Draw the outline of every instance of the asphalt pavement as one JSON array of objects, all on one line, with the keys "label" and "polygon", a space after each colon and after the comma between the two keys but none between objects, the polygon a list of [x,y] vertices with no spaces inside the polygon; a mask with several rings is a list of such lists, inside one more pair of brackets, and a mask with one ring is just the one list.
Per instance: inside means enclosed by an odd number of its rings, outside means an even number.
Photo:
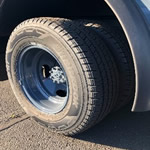
[{"label": "asphalt pavement", "polygon": [[122,150],[126,149],[133,150],[150,150],[150,112],[138,113],[134,113],[130,112],[131,106],[129,105],[119,111],[114,112],[107,117],[103,121],[92,128],[81,134],[73,137],[69,137],[53,133],[46,128],[44,128],[27,116],[18,103],[12,91],[8,81],[5,69],[4,53],[1,51],[0,58],[0,118],[0,150]]}]

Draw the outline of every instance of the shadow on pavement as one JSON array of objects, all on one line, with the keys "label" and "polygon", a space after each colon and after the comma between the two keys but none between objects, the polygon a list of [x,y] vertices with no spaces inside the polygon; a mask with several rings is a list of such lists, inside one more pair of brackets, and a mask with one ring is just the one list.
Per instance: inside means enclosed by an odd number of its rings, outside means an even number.
[{"label": "shadow on pavement", "polygon": [[98,144],[102,144],[105,145],[124,149],[135,150],[150,150],[150,112],[138,113],[136,113],[130,112],[131,107],[130,109],[129,105],[128,107],[124,108],[120,111],[116,112],[112,114],[104,120],[104,121],[85,132],[81,134],[76,136],[75,138],[82,140],[87,141]]}]

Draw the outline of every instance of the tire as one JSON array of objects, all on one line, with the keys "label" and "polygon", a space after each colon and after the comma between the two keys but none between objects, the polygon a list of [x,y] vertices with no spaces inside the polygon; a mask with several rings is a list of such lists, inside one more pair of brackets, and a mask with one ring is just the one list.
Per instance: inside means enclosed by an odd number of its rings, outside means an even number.
[{"label": "tire", "polygon": [[[6,58],[6,64],[8,76],[10,83],[19,103],[29,115],[42,125],[43,125],[49,128],[53,131],[67,135],[74,135],[82,132],[95,124],[98,120],[102,120],[112,109],[117,98],[118,88],[118,73],[113,59],[103,41],[99,39],[97,35],[96,35],[85,27],[83,25],[80,21],[75,21],[57,18],[34,18],[26,21],[22,23],[14,30],[9,39],[7,47]],[[48,88],[54,84],[57,84],[56,87],[61,84],[65,84],[65,88],[67,87],[66,93],[67,101],[62,100],[64,105],[59,111],[53,101],[52,96],[59,103],[57,92],[55,93],[56,97],[53,95],[48,95],[51,91],[48,93],[44,81],[49,82],[53,81],[53,83],[49,84]],[[57,64],[57,77],[52,71],[56,70],[56,67],[49,66],[51,67],[50,75],[44,71],[44,76],[39,69],[43,71],[41,67],[41,62],[44,63],[46,62],[52,61],[48,65]],[[43,91],[49,96],[50,100],[46,99]],[[65,82],[61,80],[65,78]]]},{"label": "tire", "polygon": [[128,45],[127,41],[121,28],[118,24],[113,21],[109,22],[105,21],[102,22],[98,21],[85,20],[85,26],[89,27],[90,29],[99,34],[100,38],[102,38],[105,43],[109,49],[115,60],[119,74],[119,94],[118,99],[114,108],[114,110],[117,110],[129,103],[132,99],[133,102],[135,91],[135,74],[134,69],[133,60],[130,49]]}]

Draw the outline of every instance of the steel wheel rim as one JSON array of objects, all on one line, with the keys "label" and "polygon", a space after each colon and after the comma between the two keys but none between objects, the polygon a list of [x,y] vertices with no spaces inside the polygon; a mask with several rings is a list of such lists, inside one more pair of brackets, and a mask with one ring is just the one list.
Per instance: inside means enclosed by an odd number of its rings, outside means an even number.
[{"label": "steel wheel rim", "polygon": [[60,112],[64,109],[66,104],[67,104],[69,92],[69,88],[68,81],[65,71],[60,62],[56,57],[49,49],[44,46],[40,45],[35,45],[37,46],[30,45],[22,50],[18,57],[17,66],[17,71],[19,83],[23,91],[29,102],[39,110],[45,113],[51,114],[55,114]]}]

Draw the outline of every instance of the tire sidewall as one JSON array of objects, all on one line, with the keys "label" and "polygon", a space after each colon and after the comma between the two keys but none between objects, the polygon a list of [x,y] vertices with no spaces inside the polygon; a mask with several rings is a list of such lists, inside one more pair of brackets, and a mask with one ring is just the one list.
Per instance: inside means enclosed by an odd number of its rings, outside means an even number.
[{"label": "tire sidewall", "polygon": [[[13,90],[16,96],[18,101],[25,111],[31,116],[47,125],[51,128],[60,129],[67,129],[69,128],[78,121],[83,119],[85,114],[85,108],[87,104],[87,99],[86,95],[87,91],[86,81],[83,75],[82,69],[80,64],[72,49],[59,34],[49,28],[45,27],[44,28],[36,25],[24,27],[24,29],[16,30],[14,34],[10,38],[7,47],[6,61],[7,67],[8,77],[10,81]],[[64,69],[68,78],[69,88],[69,96],[68,101],[64,109],[60,112],[56,114],[47,114],[39,110],[32,105],[27,99],[23,92],[17,77],[17,66],[18,57],[24,48],[30,45],[38,45],[36,44],[42,45],[48,48],[60,62]]]}]

